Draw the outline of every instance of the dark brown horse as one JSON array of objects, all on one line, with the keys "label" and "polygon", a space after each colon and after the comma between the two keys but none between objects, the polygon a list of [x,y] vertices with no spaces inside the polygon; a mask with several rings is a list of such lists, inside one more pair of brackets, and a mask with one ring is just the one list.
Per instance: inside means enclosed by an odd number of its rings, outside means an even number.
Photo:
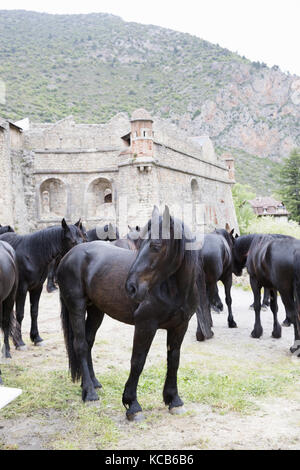
[{"label": "dark brown horse", "polygon": [[[10,326],[12,318],[13,307],[15,300],[18,282],[18,273],[15,252],[13,248],[6,242],[0,241],[0,327],[4,334],[4,347],[3,351],[6,358],[11,357],[10,353],[9,338]],[[0,372],[0,384],[1,382],[1,370]]]},{"label": "dark brown horse", "polygon": [[[156,207],[146,228],[139,251],[129,251],[104,242],[92,242],[75,248],[64,257],[59,266],[57,274],[61,297],[61,315],[72,380],[82,378],[82,397],[84,401],[98,400],[95,388],[101,387],[94,373],[91,352],[97,331],[102,322],[105,313],[115,319],[134,326],[134,338],[130,374],[123,393],[123,403],[127,410],[126,415],[128,419],[136,419],[141,408],[137,400],[137,386],[150,346],[158,328],[167,329],[167,345],[168,365],[163,397],[170,410],[179,408],[183,403],[178,394],[177,387],[177,374],[181,346],[190,319],[200,302],[197,284],[199,266],[198,261],[198,252],[186,249],[189,233],[184,225],[180,222],[184,234],[182,239],[174,239],[174,224],[179,222],[169,217],[167,208],[162,218],[157,211]],[[151,238],[151,229],[153,220],[158,221],[158,238]],[[163,238],[162,234],[163,228],[169,223],[169,238]]]}]

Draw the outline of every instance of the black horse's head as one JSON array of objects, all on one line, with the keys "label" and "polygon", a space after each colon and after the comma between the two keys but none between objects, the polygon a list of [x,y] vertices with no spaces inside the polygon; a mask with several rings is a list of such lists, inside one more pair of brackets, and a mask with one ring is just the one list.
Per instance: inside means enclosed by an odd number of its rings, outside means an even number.
[{"label": "black horse's head", "polygon": [[70,224],[69,226],[63,217],[61,225],[63,230],[62,232],[62,236],[63,252],[66,253],[72,248],[76,245],[85,242],[86,240],[84,235],[80,228],[80,220],[74,224]]},{"label": "black horse's head", "polygon": [[215,229],[215,233],[216,233],[224,237],[228,244],[231,250],[232,250],[235,242],[235,237],[233,236],[234,232],[234,229],[230,230],[230,229],[227,223],[226,225],[226,229]]},{"label": "black horse's head", "polygon": [[237,276],[241,276],[244,268],[245,268],[247,261],[248,254],[251,243],[253,239],[253,235],[248,235],[246,236],[236,237],[232,253],[232,269],[233,273]]},{"label": "black horse's head", "polygon": [[[129,296],[134,300],[141,303],[155,287],[168,284],[167,289],[169,295],[177,296],[183,299],[183,304],[185,304],[190,296],[194,286],[197,274],[198,252],[192,250],[187,248],[187,243],[192,241],[192,236],[190,232],[181,221],[170,216],[168,208],[166,206],[163,216],[160,216],[156,206],[148,223],[141,231],[141,236],[142,242],[136,259],[130,269],[126,283],[126,290]],[[171,283],[169,279],[173,279]]]},{"label": "black horse's head", "polygon": [[14,232],[14,229],[9,225],[4,226],[0,225],[0,234],[3,234],[9,232]]},{"label": "black horse's head", "polygon": [[79,219],[74,225],[79,228],[80,231],[83,237],[84,242],[86,242],[88,241],[88,237],[86,228],[81,221],[81,219]]}]

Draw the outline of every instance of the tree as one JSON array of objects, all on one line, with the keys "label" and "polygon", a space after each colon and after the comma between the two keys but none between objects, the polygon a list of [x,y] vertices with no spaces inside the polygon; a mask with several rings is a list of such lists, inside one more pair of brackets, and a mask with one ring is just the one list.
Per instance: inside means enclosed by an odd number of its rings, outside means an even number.
[{"label": "tree", "polygon": [[247,185],[243,185],[237,182],[232,189],[232,193],[237,219],[239,225],[240,233],[243,234],[247,233],[247,229],[250,224],[257,218],[248,200],[254,199],[256,196],[251,187]]},{"label": "tree", "polygon": [[279,175],[279,184],[280,186],[278,192],[282,198],[283,203],[285,204],[287,208],[290,213],[290,219],[297,221],[300,225],[300,148],[295,148],[290,154],[290,156],[286,159],[284,164],[281,169]]}]

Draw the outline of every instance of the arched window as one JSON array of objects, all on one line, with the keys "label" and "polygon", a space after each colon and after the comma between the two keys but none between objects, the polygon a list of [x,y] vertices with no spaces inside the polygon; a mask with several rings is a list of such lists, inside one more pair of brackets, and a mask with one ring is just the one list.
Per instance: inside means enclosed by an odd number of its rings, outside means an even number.
[{"label": "arched window", "polygon": [[86,212],[87,218],[98,218],[103,216],[104,210],[104,206],[111,204],[113,202],[112,193],[112,188],[111,183],[108,179],[104,178],[97,178],[89,184],[87,191],[87,203]]},{"label": "arched window", "polygon": [[41,218],[58,218],[66,216],[67,208],[67,190],[66,186],[64,182],[57,178],[49,178],[42,183],[39,190],[40,210]]}]

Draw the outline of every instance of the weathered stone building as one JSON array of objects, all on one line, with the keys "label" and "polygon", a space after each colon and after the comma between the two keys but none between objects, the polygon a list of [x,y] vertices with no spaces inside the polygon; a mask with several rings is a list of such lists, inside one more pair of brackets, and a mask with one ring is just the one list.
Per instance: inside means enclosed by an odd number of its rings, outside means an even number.
[{"label": "weathered stone building", "polygon": [[231,226],[238,228],[231,193],[231,186],[234,182],[233,162],[228,156],[223,160],[215,155],[211,140],[206,136],[189,138],[169,123],[158,119],[154,121],[144,109],[135,110],[130,120],[123,112],[117,115],[106,124],[76,124],[71,116],[54,124],[16,123],[5,121],[0,122],[0,167],[1,189],[0,223],[13,225],[22,233],[60,222],[63,215],[69,221],[74,221],[81,217],[89,228],[108,220],[132,224],[143,224],[150,215],[154,204],[162,206],[167,203],[180,217],[180,210],[185,207],[183,217],[198,228],[204,223],[205,231],[215,227],[225,227],[226,221]]}]

